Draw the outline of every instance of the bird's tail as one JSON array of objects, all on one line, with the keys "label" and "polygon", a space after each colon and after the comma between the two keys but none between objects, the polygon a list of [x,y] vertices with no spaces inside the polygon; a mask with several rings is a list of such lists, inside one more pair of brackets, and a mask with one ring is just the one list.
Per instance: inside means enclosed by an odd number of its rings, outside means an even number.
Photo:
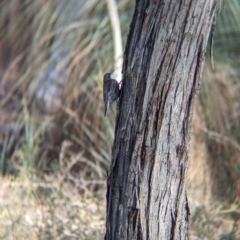
[{"label": "bird's tail", "polygon": [[104,116],[105,118],[109,107],[109,102],[107,101],[106,100],[105,105]]}]

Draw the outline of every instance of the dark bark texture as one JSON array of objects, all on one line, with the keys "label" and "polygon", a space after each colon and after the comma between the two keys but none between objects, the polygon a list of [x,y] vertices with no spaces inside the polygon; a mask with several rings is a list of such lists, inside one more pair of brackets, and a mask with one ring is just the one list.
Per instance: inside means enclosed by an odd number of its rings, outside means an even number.
[{"label": "dark bark texture", "polygon": [[112,153],[112,162],[107,184],[107,214],[105,239],[109,240],[128,239],[148,239],[152,240],[159,239],[188,239],[188,224],[189,212],[186,193],[186,173],[188,166],[188,157],[194,101],[199,90],[200,80],[208,37],[211,27],[213,18],[217,10],[217,0],[137,0],[125,51],[123,73],[123,89],[118,104],[118,110],[116,121],[115,138]]}]

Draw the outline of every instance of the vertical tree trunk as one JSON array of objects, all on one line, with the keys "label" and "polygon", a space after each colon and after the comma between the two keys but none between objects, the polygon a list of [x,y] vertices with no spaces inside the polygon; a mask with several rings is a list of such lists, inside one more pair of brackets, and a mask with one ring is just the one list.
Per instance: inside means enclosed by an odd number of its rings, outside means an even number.
[{"label": "vertical tree trunk", "polygon": [[124,57],[123,78],[123,90],[119,102],[119,109],[116,121],[115,137],[112,156],[112,164],[108,180],[107,199],[107,214],[105,239],[127,239],[131,240],[136,239],[188,239],[188,221],[189,213],[186,192],[186,172],[188,165],[188,156],[192,116],[194,101],[200,85],[200,77],[203,67],[204,55],[213,17],[216,12],[217,0],[187,0],[183,1],[173,0],[137,0],[135,10],[131,25]]}]

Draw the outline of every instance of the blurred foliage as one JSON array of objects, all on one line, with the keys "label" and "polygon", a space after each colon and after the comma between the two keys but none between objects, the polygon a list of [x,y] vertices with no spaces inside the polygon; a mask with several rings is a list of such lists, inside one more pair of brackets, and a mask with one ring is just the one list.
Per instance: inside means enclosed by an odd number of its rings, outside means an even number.
[{"label": "blurred foliage", "polygon": [[[63,140],[68,139],[71,143],[73,153],[82,152],[87,161],[79,159],[82,168],[87,164],[93,167],[92,171],[96,173],[95,178],[106,176],[110,158],[113,136],[114,114],[110,113],[107,118],[103,119],[102,82],[103,73],[112,69],[113,56],[112,35],[105,1],[74,1],[70,3],[63,1],[29,1],[1,1],[1,38],[0,75],[1,79],[0,106],[3,113],[0,123],[0,129],[3,135],[2,142],[2,155],[1,162],[2,170],[5,174],[20,161],[17,153],[19,148],[29,141],[24,118],[24,109],[28,109],[33,125],[45,125],[43,130],[35,143],[39,149],[36,161],[38,166],[42,165],[46,168],[58,159]],[[119,6],[123,34],[126,36],[128,29],[133,5],[127,1],[120,1]],[[76,12],[74,3],[81,6]],[[50,172],[52,169],[43,169]],[[9,129],[7,135],[5,129]]]},{"label": "blurred foliage", "polygon": [[240,128],[240,117],[239,106],[240,98],[239,94],[240,81],[236,79],[237,74],[232,68],[227,65],[217,63],[213,71],[211,64],[207,65],[204,73],[203,82],[199,98],[202,109],[204,124],[205,142],[207,147],[208,157],[207,165],[208,164],[212,182],[212,194],[214,198],[232,202],[239,196],[240,192],[238,181],[240,173],[236,167],[240,162],[239,156],[240,146],[238,136]]},{"label": "blurred foliage", "polygon": [[226,64],[230,64],[238,74],[238,78],[240,73],[239,71],[240,57],[239,59],[240,51],[240,0],[223,0],[221,5],[220,12],[219,16],[217,17],[216,28],[214,34],[214,52],[213,50],[215,61],[220,62]]}]

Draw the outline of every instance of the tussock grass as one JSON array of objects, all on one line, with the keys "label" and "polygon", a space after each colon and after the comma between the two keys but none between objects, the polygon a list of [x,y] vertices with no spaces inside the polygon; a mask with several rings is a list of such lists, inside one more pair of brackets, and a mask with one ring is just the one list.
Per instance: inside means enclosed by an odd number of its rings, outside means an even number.
[{"label": "tussock grass", "polygon": [[[22,3],[14,1],[3,1],[1,8],[2,38],[0,67],[2,74],[1,78],[2,92],[0,98],[0,108],[8,114],[6,121],[11,125],[9,132],[11,141],[6,140],[2,160],[15,158],[16,152],[21,143],[17,143],[24,132],[24,108],[28,108],[31,119],[37,126],[44,122],[45,128],[36,144],[40,149],[38,159],[47,159],[56,160],[60,152],[62,141],[67,140],[71,141],[72,149],[76,154],[80,151],[87,162],[92,162],[91,166],[96,166],[91,170],[96,173],[96,178],[101,179],[106,175],[110,158],[115,114],[112,110],[107,118],[103,119],[102,82],[102,77],[104,73],[113,69],[113,65],[109,65],[113,58],[112,33],[106,6],[104,1],[73,2],[79,7],[76,11],[73,4],[64,10],[64,3],[58,3],[51,1],[26,1]],[[130,5],[127,1],[122,1],[118,10],[123,12],[121,19],[124,33],[128,29]],[[0,127],[5,128],[6,124],[0,122]],[[24,136],[22,141],[29,141]],[[24,97],[25,105],[21,104]],[[11,16],[14,11],[14,17]]]},{"label": "tussock grass", "polygon": [[233,0],[234,1],[229,0],[225,0],[220,2],[222,2],[220,11],[220,15],[217,18],[216,29],[214,35],[214,52],[213,50],[215,60],[224,64],[228,64],[233,66],[239,77],[239,66],[240,62],[239,58],[240,50],[240,6],[239,1]]},{"label": "tussock grass", "polygon": [[238,110],[239,96],[239,80],[236,79],[237,73],[227,65],[217,64],[215,70],[206,67],[204,79],[199,99],[202,106],[205,126],[200,129],[206,134],[205,137],[208,155],[208,163],[207,161],[208,168],[211,173],[212,195],[217,199],[232,201],[240,195],[238,183],[240,172],[238,168],[235,167],[240,164],[239,153],[240,155],[239,133],[240,125],[239,121],[240,117]]}]

